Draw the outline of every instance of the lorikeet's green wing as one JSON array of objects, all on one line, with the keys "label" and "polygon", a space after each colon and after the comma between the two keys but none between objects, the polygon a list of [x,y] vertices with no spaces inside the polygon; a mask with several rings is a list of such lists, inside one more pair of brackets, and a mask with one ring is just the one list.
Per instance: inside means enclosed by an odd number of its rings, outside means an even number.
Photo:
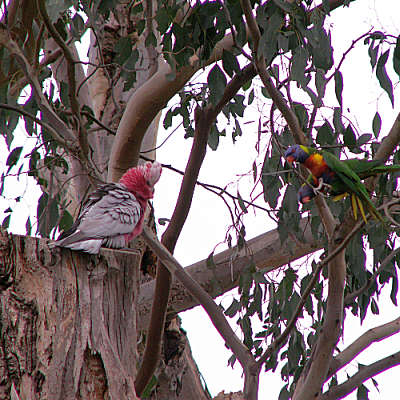
[{"label": "lorikeet's green wing", "polygon": [[377,160],[357,159],[350,159],[346,160],[340,160],[344,163],[350,168],[362,179],[366,179],[366,178],[380,174],[400,171],[400,165],[384,165],[381,161]]},{"label": "lorikeet's green wing", "polygon": [[349,159],[340,161],[344,163],[352,170],[362,179],[372,176],[378,173],[380,173],[375,171],[375,167],[376,168],[384,166],[381,161],[376,160],[358,159]]},{"label": "lorikeet's green wing", "polygon": [[359,206],[360,210],[363,215],[364,220],[366,220],[364,211],[362,205],[361,201],[364,201],[368,206],[368,208],[372,215],[373,215],[381,220],[383,220],[379,213],[376,209],[370,198],[369,194],[364,185],[361,181],[357,173],[344,162],[340,160],[335,156],[331,153],[324,151],[322,153],[324,159],[328,166],[346,186],[346,191],[356,196],[352,198],[353,210],[355,210],[355,202]]}]

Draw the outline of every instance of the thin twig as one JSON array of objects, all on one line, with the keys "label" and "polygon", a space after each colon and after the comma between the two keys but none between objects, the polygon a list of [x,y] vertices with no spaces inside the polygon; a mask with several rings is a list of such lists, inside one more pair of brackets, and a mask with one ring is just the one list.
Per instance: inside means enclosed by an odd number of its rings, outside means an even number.
[{"label": "thin twig", "polygon": [[0,103],[0,109],[5,109],[16,112],[17,113],[27,117],[31,119],[35,122],[40,125],[49,132],[56,141],[62,146],[68,149],[69,144],[64,140],[53,127],[35,116],[29,113],[21,107],[13,106],[8,104],[2,103]]}]

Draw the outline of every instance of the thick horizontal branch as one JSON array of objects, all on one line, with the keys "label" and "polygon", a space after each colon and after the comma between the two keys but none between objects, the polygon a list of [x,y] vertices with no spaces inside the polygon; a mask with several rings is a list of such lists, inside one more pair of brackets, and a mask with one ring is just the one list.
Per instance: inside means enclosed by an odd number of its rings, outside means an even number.
[{"label": "thick horizontal branch", "polygon": [[374,328],[370,329],[362,335],[349,346],[337,355],[332,362],[328,372],[328,378],[334,374],[354,359],[360,353],[368,348],[371,344],[385,339],[400,331],[400,316],[394,320]]},{"label": "thick horizontal branch", "polygon": [[[207,267],[207,260],[202,260],[187,267],[186,271],[214,298],[232,289],[237,286],[237,280],[243,270],[253,262],[259,270],[268,273],[288,263],[322,248],[322,243],[316,241],[313,237],[309,220],[305,218],[300,221],[300,229],[304,234],[304,238],[301,242],[294,237],[290,237],[285,243],[281,243],[277,229],[267,232],[247,241],[247,247],[240,252],[234,247],[217,254],[213,258],[214,267]],[[176,280],[172,284],[170,299],[170,313],[178,313],[195,307],[199,304],[184,287],[181,283]],[[139,323],[142,329],[147,327],[150,309],[154,292],[155,282],[151,281],[141,286],[139,302],[139,312],[140,316]]]},{"label": "thick horizontal branch", "polygon": [[400,364],[400,351],[366,366],[362,366],[358,372],[342,384],[336,386],[332,386],[330,390],[323,394],[320,398],[322,400],[329,400],[340,399],[344,397],[352,392],[359,387],[362,383],[371,378],[383,372],[388,369]]}]

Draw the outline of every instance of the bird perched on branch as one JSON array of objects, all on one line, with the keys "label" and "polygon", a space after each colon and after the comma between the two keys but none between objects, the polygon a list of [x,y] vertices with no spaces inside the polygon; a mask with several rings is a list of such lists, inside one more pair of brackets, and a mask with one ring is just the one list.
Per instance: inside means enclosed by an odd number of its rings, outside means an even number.
[{"label": "bird perched on branch", "polygon": [[305,204],[311,201],[316,195],[317,190],[312,187],[311,183],[303,183],[298,191],[297,195],[298,199],[298,203]]},{"label": "bird perched on branch", "polygon": [[102,246],[114,248],[124,248],[128,242],[141,233],[143,227],[144,215],[148,200],[153,198],[154,186],[159,180],[162,169],[161,164],[156,161],[152,163],[148,162],[143,165],[129,169],[121,178],[119,183],[109,183],[102,185],[90,195],[83,207],[78,218],[69,230],[62,232],[57,241],[51,243],[49,247],[65,247],[75,250],[80,250],[92,254],[97,254]]},{"label": "bird perched on branch", "polygon": [[295,145],[289,147],[285,153],[285,157],[288,162],[296,161],[302,163],[311,173],[311,177],[307,178],[308,183],[301,187],[298,194],[298,198],[300,202],[305,203],[311,200],[315,195],[314,187],[318,190],[328,188],[330,194],[335,196],[334,201],[342,198],[349,194],[351,197],[353,212],[356,219],[358,208],[365,222],[366,218],[364,209],[364,205],[366,205],[371,214],[376,218],[382,219],[371,200],[367,190],[361,180],[378,174],[399,171],[400,165],[383,165],[379,160],[354,159],[340,160],[330,152],[322,151],[302,145]]}]

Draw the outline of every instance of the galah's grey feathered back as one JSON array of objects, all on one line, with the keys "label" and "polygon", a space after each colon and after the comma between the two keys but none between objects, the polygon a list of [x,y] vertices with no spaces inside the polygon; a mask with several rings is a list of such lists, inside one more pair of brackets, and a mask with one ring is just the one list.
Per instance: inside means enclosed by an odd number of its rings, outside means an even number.
[{"label": "galah's grey feathered back", "polygon": [[102,185],[90,195],[83,207],[79,216],[71,228],[61,234],[57,241],[53,242],[50,247],[58,246],[87,252],[93,254],[97,254],[102,246],[114,248],[124,248],[130,240],[142,232],[144,215],[148,200],[153,197],[155,183],[159,180],[161,172],[161,165],[157,162],[151,163],[149,162],[142,166],[132,168],[125,173],[118,184],[110,183]]}]

